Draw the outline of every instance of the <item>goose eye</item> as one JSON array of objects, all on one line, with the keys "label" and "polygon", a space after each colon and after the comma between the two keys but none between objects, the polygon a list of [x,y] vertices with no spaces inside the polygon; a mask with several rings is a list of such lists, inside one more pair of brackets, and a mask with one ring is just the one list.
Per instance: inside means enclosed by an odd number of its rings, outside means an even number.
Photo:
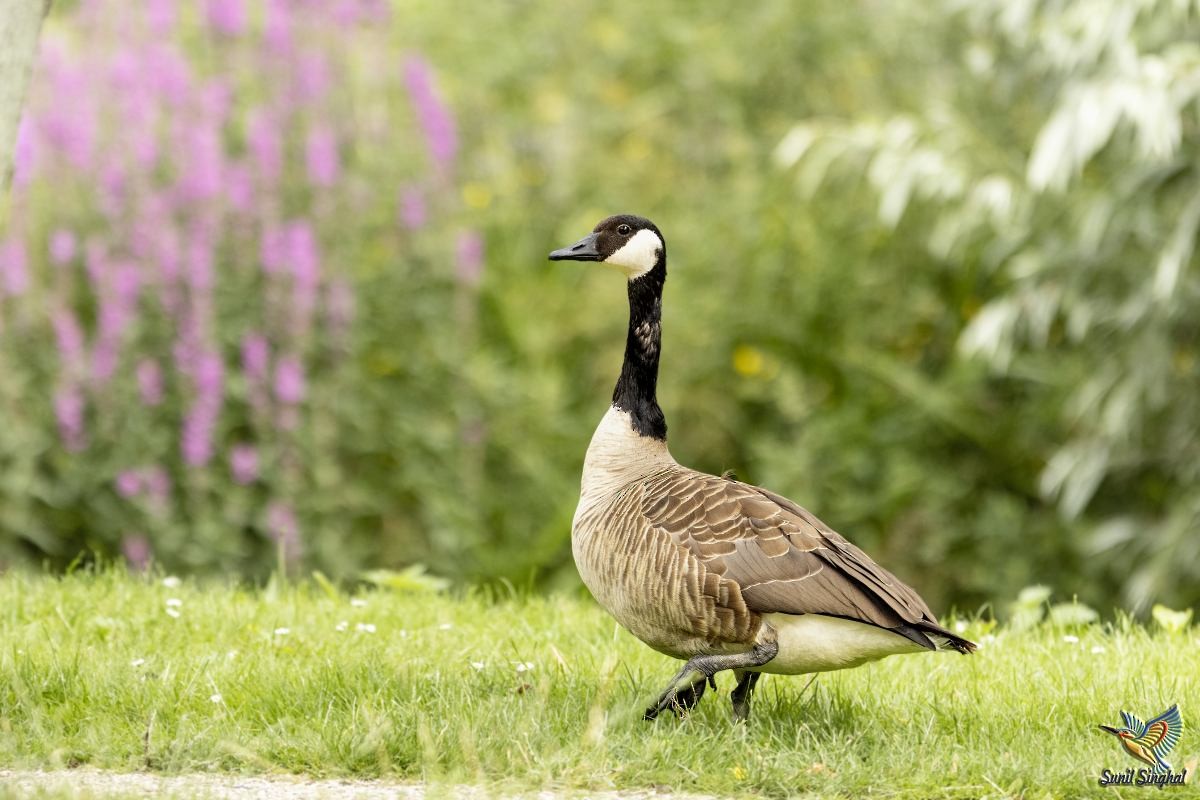
[{"label": "goose eye", "polygon": [[628,224],[622,224],[618,226],[617,231],[620,235],[626,236],[630,234],[632,230]]}]

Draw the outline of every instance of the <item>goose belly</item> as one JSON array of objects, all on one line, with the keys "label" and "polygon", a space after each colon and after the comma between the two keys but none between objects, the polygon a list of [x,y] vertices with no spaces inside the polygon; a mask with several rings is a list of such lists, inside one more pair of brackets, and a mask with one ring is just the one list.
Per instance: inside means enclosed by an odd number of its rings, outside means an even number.
[{"label": "goose belly", "polygon": [[761,668],[761,672],[780,674],[801,674],[850,668],[894,654],[919,652],[926,650],[903,636],[873,625],[817,614],[794,615],[778,613],[765,614],[763,619],[777,631],[779,650],[775,658]]}]

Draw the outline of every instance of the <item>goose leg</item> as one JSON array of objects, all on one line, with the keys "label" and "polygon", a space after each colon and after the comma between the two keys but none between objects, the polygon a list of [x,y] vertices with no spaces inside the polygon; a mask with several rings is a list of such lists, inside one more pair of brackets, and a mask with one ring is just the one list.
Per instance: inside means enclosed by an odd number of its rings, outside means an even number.
[{"label": "goose leg", "polygon": [[[702,655],[690,658],[668,685],[654,705],[647,709],[644,715],[644,720],[653,720],[663,711],[669,708],[683,708],[680,701],[688,690],[694,691],[697,684],[702,685],[717,672],[730,669],[742,669],[761,666],[771,660],[778,652],[778,644],[772,639],[756,643],[752,649],[743,653]],[[699,700],[698,694],[692,704]]]},{"label": "goose leg", "polygon": [[742,670],[735,671],[738,682],[731,694],[731,699],[735,721],[744,721],[748,719],[750,708],[750,702],[751,696],[762,673]]}]

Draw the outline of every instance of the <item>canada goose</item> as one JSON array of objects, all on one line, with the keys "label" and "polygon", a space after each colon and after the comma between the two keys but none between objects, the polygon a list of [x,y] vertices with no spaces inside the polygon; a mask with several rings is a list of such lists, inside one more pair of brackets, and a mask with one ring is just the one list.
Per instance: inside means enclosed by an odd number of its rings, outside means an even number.
[{"label": "canada goose", "polygon": [[687,661],[644,716],[650,720],[669,707],[681,715],[697,703],[716,672],[733,669],[738,682],[731,696],[735,718],[745,720],[759,673],[800,674],[852,667],[897,653],[942,649],[971,653],[976,645],[941,626],[918,594],[801,506],[766,489],[684,468],[668,453],[664,415],[655,398],[661,335],[661,302],[667,259],[664,238],[652,221],[631,214],[605,218],[581,241],[549,254],[551,260],[596,261],[615,267],[626,275],[630,313],[624,361],[610,407],[593,435],[584,460],[580,500],[572,524],[572,550],[581,577],[598,602],[635,636],[657,651]]}]

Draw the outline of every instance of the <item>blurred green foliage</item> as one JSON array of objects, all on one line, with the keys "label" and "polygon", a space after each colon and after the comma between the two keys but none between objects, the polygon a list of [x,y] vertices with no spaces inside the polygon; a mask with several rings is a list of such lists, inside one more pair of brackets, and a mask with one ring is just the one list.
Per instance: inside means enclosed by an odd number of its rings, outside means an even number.
[{"label": "blurred green foliage", "polygon": [[[644,213],[664,229],[670,254],[660,395],[677,460],[767,486],[801,502],[921,590],[936,610],[1006,601],[1034,582],[1105,611],[1118,603],[1196,604],[1197,420],[1193,256],[1186,247],[1167,304],[1147,305],[1130,325],[1122,314],[1155,279],[1152,265],[1195,196],[1196,104],[1186,105],[1166,168],[1138,150],[1130,124],[1118,119],[1100,147],[1064,165],[1044,153],[1041,133],[1079,94],[1078,82],[1107,76],[1131,49],[1186,51],[1195,20],[1169,3],[1091,3],[1072,29],[1133,16],[1102,48],[1084,36],[1035,36],[1078,12],[1050,3],[1019,4],[1027,18],[997,2],[895,8],[878,2],[762,2],[737,10],[672,0],[650,8],[628,0],[597,5],[574,1],[480,4],[397,4],[387,25],[348,43],[336,107],[352,134],[342,149],[351,187],[322,231],[323,249],[354,283],[358,309],[344,360],[318,362],[309,378],[313,397],[289,483],[309,564],[334,576],[419,563],[456,580],[533,580],[546,587],[576,585],[568,541],[583,454],[619,371],[626,311],[622,282],[607,271],[545,262],[547,251],[574,240],[609,212]],[[0,391],[0,558],[69,561],[82,548],[114,552],[128,523],[110,486],[123,465],[91,460],[83,481],[72,456],[55,450],[47,384],[35,360],[53,350],[44,329],[40,344],[8,348]],[[396,192],[429,172],[418,125],[401,94],[383,84],[407,52],[424,55],[457,122],[462,151],[424,230],[396,230]],[[226,519],[220,479],[203,503],[148,534],[167,567],[261,574],[275,563],[271,548],[239,546],[248,529]],[[477,287],[456,277],[454,231],[481,230],[486,262]],[[1017,308],[989,360],[979,328],[999,308]],[[32,481],[57,488],[53,504],[27,502]],[[170,435],[154,440],[155,458],[174,459]],[[232,252],[230,265],[253,265],[256,254]],[[236,423],[224,421],[221,447],[235,441]],[[205,546],[195,547],[196,518],[206,519]],[[1197,75],[1187,52],[1168,64]],[[1036,304],[1046,289],[1059,291],[1047,308]]]}]

